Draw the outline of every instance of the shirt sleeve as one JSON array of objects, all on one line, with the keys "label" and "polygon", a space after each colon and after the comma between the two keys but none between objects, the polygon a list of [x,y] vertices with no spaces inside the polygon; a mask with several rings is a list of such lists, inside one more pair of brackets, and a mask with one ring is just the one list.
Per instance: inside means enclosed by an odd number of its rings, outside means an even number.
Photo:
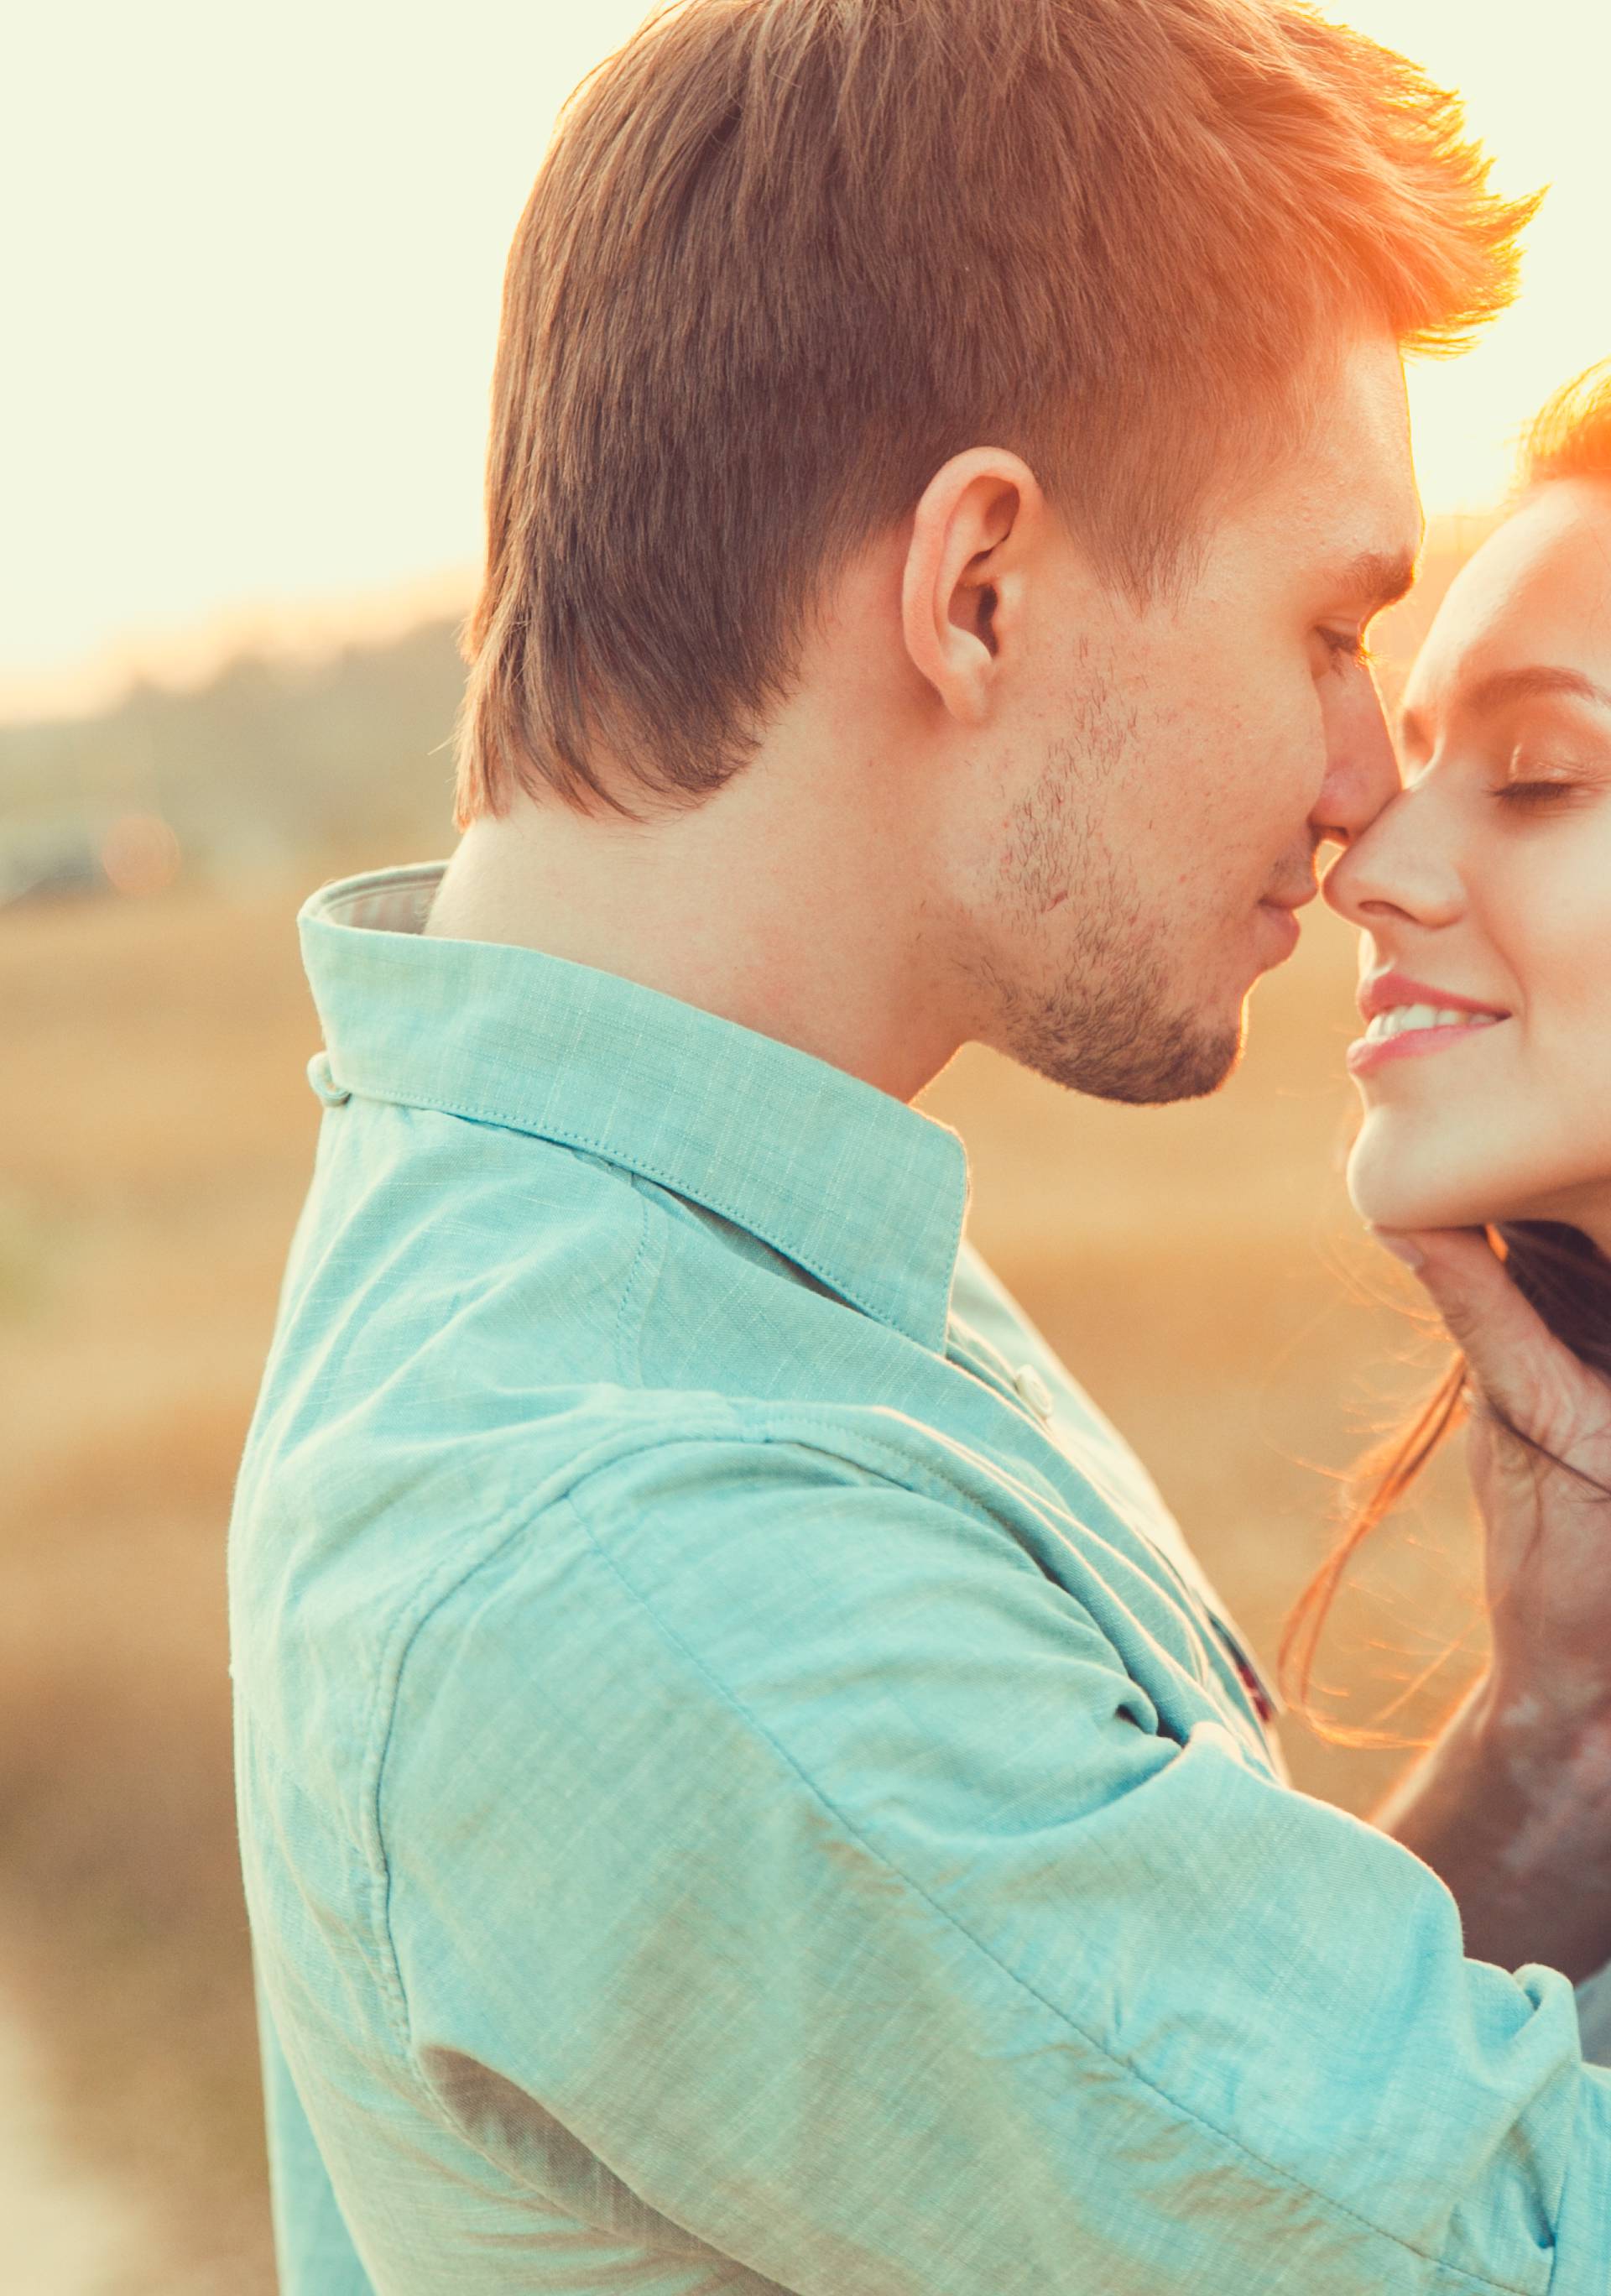
[{"label": "shirt sleeve", "polygon": [[357,2256],[316,2142],[304,2112],[261,1983],[255,1985],[263,2087],[271,2207],[280,2296],[375,2296],[371,2282]]},{"label": "shirt sleeve", "polygon": [[1383,1833],[1264,1775],[1217,1722],[1174,1738],[1085,1610],[991,1521],[799,1444],[692,1439],[611,1464],[507,1536],[419,1628],[400,1679],[379,1796],[393,1956],[419,2074],[450,2117],[469,2062],[531,2103],[475,2132],[515,2178],[552,2176],[553,2123],[665,2218],[798,2296],[988,2296],[1030,2289],[1138,2296],[1603,2296],[1611,2280],[1611,2074],[1582,2063],[1572,1986],[1541,1964],[1512,1972],[1464,1957],[1457,1905],[1430,1868]]}]

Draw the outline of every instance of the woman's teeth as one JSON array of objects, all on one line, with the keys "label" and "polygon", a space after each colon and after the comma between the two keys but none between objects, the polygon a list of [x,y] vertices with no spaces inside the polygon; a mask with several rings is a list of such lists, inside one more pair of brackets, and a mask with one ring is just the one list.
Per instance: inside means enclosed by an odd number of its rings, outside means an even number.
[{"label": "woman's teeth", "polygon": [[1426,1003],[1388,1009],[1378,1014],[1370,1023],[1364,1041],[1379,1042],[1412,1030],[1450,1027],[1477,1028],[1494,1025],[1504,1015],[1435,1008]]}]

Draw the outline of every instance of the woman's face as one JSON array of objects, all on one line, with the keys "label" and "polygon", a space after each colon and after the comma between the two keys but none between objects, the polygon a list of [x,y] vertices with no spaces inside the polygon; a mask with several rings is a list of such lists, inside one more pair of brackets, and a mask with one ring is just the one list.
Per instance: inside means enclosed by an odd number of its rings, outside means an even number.
[{"label": "woman's face", "polygon": [[1406,690],[1402,726],[1403,789],[1330,870],[1324,897],[1362,930],[1362,1010],[1378,1016],[1348,1057],[1366,1111],[1348,1169],[1350,1193],[1364,1218],[1394,1229],[1531,1219],[1568,1221],[1611,1250],[1611,482],[1570,479],[1541,486],[1461,570],[1441,608]]}]

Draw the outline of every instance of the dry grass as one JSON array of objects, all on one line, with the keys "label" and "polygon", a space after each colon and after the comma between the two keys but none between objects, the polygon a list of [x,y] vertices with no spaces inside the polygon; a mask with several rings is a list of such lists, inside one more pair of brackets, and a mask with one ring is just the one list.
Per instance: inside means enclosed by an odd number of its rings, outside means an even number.
[{"label": "dry grass", "polygon": [[[61,2122],[87,2156],[119,2164],[168,2204],[176,2247],[135,2287],[270,2291],[257,2074],[233,1830],[222,1572],[222,1529],[320,1113],[302,1074],[318,1039],[291,926],[304,882],[245,898],[183,887],[150,906],[70,903],[0,917],[0,999],[15,1116],[0,1142],[0,1374],[11,1418],[1,1521],[7,1600],[0,1623],[0,1927],[55,2064]],[[1422,1375],[1398,1362],[1409,1332],[1398,1306],[1409,1283],[1358,1240],[1337,1171],[1349,1108],[1338,1054],[1349,1029],[1352,946],[1335,919],[1317,918],[1299,959],[1259,991],[1246,1072],[1216,1100],[1172,1111],[1128,1111],[1075,1102],[982,1053],[965,1054],[927,1098],[969,1141],[975,1170],[975,1235],[1038,1323],[1147,1456],[1223,1593],[1266,1655],[1281,1614],[1328,1543],[1329,1472],[1346,1464],[1367,1423]],[[1471,1541],[1457,1475],[1441,1475],[1420,1522],[1386,1534],[1370,1592],[1342,1611],[1327,1668],[1339,1710],[1364,1719],[1473,1612]],[[1370,1807],[1402,1757],[1344,1755],[1290,1726],[1286,1742],[1299,1784],[1355,1808]],[[1453,1698],[1475,1665],[1475,1644],[1407,1714],[1412,1726]],[[354,862],[421,857],[400,849]]]},{"label": "dry grass", "polygon": [[[288,926],[294,893],[233,903],[195,890],[149,906],[70,903],[0,919],[0,1006],[7,1014],[6,1063],[20,1117],[0,1144],[0,1367],[11,1419],[4,1509],[7,1602],[0,1623],[0,1906],[9,1956],[58,2066],[61,2121],[86,2152],[127,2169],[171,2207],[177,2253],[203,2286],[245,2296],[271,2290],[244,1922],[234,1862],[221,1536],[318,1114],[300,1072],[316,1035]],[[150,2288],[172,2288],[171,2263],[153,2261]]]}]

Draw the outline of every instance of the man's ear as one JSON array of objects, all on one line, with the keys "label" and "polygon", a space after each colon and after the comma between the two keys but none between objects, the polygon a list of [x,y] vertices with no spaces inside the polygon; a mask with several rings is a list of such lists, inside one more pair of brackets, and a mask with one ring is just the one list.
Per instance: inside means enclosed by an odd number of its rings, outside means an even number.
[{"label": "man's ear", "polygon": [[912,662],[953,717],[965,725],[984,723],[996,691],[1004,644],[1019,626],[1029,551],[1043,519],[1043,499],[1034,474],[1020,458],[1003,449],[980,447],[953,457],[934,475],[917,506],[903,576],[902,619],[905,644]]}]

